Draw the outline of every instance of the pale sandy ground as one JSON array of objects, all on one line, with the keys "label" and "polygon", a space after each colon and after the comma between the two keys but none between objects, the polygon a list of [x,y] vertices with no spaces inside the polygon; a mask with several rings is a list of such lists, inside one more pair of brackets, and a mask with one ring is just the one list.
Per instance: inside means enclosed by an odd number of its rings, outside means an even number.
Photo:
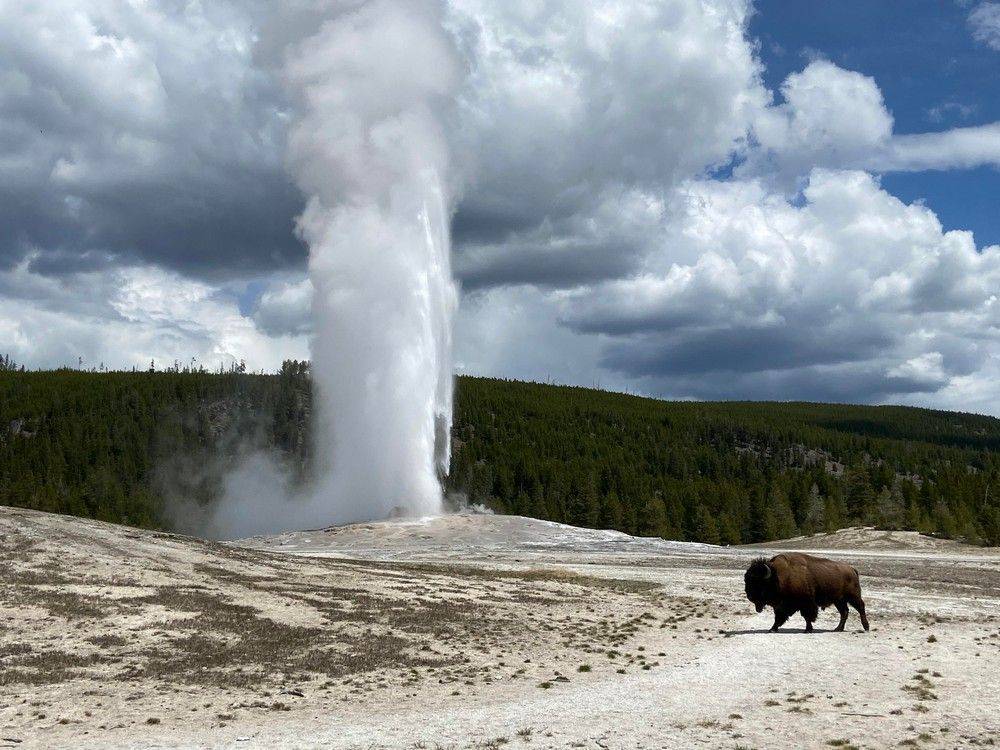
[{"label": "pale sandy ground", "polygon": [[[0,747],[648,748],[971,747],[1000,743],[1000,553],[906,534],[855,530],[779,544],[819,551],[853,562],[861,573],[873,630],[863,634],[852,612],[848,632],[804,634],[798,619],[780,634],[766,633],[771,614],[756,615],[742,595],[742,572],[751,557],[776,550],[730,549],[644,540],[510,517],[454,516],[419,522],[396,521],[219,544],[0,507]],[[821,614],[820,629],[833,628],[836,612]]]}]

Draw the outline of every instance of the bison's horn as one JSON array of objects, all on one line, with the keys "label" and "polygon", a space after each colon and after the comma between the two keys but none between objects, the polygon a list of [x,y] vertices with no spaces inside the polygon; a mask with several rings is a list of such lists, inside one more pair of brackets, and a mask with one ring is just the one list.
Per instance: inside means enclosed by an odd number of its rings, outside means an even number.
[{"label": "bison's horn", "polygon": [[764,579],[769,579],[772,573],[770,566],[765,566],[765,570]]}]

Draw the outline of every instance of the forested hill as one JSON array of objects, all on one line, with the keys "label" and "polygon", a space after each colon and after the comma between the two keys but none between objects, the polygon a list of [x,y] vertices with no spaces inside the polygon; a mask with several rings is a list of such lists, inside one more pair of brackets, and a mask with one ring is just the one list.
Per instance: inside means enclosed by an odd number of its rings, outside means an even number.
[{"label": "forested hill", "polygon": [[461,379],[450,485],[468,492],[469,498],[510,512],[675,539],[736,543],[780,538],[861,523],[920,530],[1000,545],[1000,419],[912,408],[798,403],[725,402],[721,403],[666,402],[586,389],[479,379]]},{"label": "forested hill", "polygon": [[[446,480],[448,491],[501,511],[667,538],[729,543],[761,541],[862,523],[924,531],[1000,545],[1000,419],[912,408],[795,403],[704,403],[668,402],[578,388],[463,377],[458,382],[451,475]],[[260,447],[276,450],[300,481],[308,481],[311,400],[307,366],[288,362],[280,374],[154,372],[118,373],[0,371],[0,503],[146,526],[168,526],[165,502],[174,495],[210,504],[218,496],[228,466]]]}]

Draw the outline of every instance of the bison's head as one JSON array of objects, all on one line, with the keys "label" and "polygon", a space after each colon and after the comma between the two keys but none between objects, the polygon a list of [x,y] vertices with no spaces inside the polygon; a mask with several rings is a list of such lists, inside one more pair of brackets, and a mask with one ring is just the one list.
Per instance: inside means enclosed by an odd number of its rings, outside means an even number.
[{"label": "bison's head", "polygon": [[758,613],[762,611],[777,589],[777,576],[773,568],[765,558],[758,558],[752,562],[745,574],[745,592],[747,597],[755,606]]}]

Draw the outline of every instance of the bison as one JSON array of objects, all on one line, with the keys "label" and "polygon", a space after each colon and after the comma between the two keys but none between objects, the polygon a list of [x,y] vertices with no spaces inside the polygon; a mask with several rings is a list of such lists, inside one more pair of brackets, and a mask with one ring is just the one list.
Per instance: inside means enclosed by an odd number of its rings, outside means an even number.
[{"label": "bison", "polygon": [[758,613],[766,606],[773,606],[775,617],[771,631],[777,631],[796,610],[801,613],[806,622],[806,632],[812,632],[819,610],[832,605],[838,609],[841,619],[835,631],[843,631],[848,615],[848,604],[856,609],[865,630],[869,629],[857,570],[850,565],[801,553],[784,553],[768,559],[760,558],[754,560],[745,573],[745,590],[747,598],[755,605]]}]

